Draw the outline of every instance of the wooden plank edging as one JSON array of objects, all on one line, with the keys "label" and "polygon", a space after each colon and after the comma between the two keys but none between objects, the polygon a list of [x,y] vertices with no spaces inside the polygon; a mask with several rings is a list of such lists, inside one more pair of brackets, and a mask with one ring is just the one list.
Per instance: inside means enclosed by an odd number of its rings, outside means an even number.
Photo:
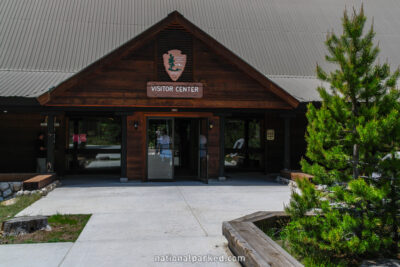
[{"label": "wooden plank edging", "polygon": [[282,212],[257,212],[228,222],[223,222],[222,227],[222,231],[228,242],[228,246],[236,256],[244,256],[246,260],[240,263],[246,267],[305,267],[280,246],[256,226],[254,222],[269,218],[276,216],[281,216],[285,214]]}]

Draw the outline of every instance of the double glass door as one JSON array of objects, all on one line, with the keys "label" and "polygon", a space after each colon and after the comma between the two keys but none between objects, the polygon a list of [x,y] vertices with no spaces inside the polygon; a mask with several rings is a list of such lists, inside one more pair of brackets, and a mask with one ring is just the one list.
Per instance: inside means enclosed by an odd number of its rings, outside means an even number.
[{"label": "double glass door", "polygon": [[207,119],[189,118],[149,118],[147,121],[147,179],[152,180],[197,179],[207,183],[207,141],[208,137],[207,132]]}]

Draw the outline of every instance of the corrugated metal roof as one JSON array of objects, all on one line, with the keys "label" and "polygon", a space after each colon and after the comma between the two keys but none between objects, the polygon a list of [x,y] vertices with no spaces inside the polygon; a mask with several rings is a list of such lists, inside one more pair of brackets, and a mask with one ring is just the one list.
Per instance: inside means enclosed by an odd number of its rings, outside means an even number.
[{"label": "corrugated metal roof", "polygon": [[296,98],[301,102],[319,101],[321,100],[318,91],[315,89],[320,86],[324,86],[325,88],[329,88],[329,84],[320,80],[315,77],[311,76],[273,76],[275,75],[267,77],[270,79],[281,87],[286,89],[289,94]]},{"label": "corrugated metal roof", "polygon": [[75,73],[45,72],[21,71],[0,71],[0,95],[7,97],[15,96],[22,97],[36,97],[42,94],[47,91],[51,88],[56,86],[64,80],[68,78]]},{"label": "corrugated metal roof", "polygon": [[[168,13],[176,10],[258,70],[268,76],[314,76],[317,62],[327,69],[333,68],[324,61],[325,49],[324,42],[327,30],[341,31],[341,19],[344,8],[360,7],[363,1],[367,16],[374,19],[375,28],[382,52],[381,59],[389,58],[393,66],[400,66],[400,15],[400,0],[334,0],[166,0],[81,0],[77,1],[65,0],[0,0],[0,70],[17,71],[33,71],[38,74],[36,80],[50,78],[49,83],[43,82],[43,91],[54,85],[54,72],[60,72],[59,78],[66,73],[77,72],[166,17]],[[1,88],[0,92],[8,92],[12,95],[12,88]],[[304,93],[297,88],[283,88],[289,91]],[[40,77],[38,72],[50,72],[44,77]],[[297,86],[291,79],[286,86]]]}]

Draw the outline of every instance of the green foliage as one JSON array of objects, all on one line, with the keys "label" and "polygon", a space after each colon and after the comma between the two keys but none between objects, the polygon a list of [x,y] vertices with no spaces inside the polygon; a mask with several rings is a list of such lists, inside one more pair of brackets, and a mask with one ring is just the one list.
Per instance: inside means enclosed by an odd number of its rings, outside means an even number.
[{"label": "green foliage", "polygon": [[17,198],[15,203],[11,205],[5,206],[4,205],[0,205],[0,223],[12,218],[18,213],[33,203],[41,198],[41,194],[33,194],[29,195],[24,195]]},{"label": "green foliage", "polygon": [[[366,19],[362,7],[359,13],[354,12],[350,18],[346,10],[342,21],[343,35],[337,36],[333,33],[328,34],[326,44],[328,52],[326,60],[337,65],[337,69],[328,73],[317,65],[317,74],[320,79],[330,84],[330,88],[318,87],[322,101],[321,108],[310,104],[306,115],[309,123],[307,128],[306,139],[308,144],[305,158],[301,162],[303,171],[314,176],[312,182],[307,180],[298,181],[299,192],[293,192],[291,201],[285,209],[293,218],[285,230],[285,236],[293,253],[299,255],[307,266],[345,266],[356,264],[358,259],[381,256],[397,256],[399,238],[398,233],[400,224],[398,214],[400,206],[400,157],[395,157],[395,152],[400,150],[400,93],[395,87],[399,74],[398,69],[392,74],[387,63],[382,64],[375,63],[380,49],[372,43],[375,35],[372,25],[368,32],[364,33]],[[309,212],[315,216],[306,216]]]},{"label": "green foliage", "polygon": [[57,214],[48,217],[48,222],[52,230],[48,231],[42,230],[31,233],[24,235],[0,237],[0,244],[10,244],[33,243],[63,242],[73,242],[77,240],[80,234],[84,228],[91,216],[90,214],[82,214],[70,215],[72,214],[65,215]]},{"label": "green foliage", "polygon": [[48,218],[48,222],[51,223],[57,224],[61,224],[76,225],[78,222],[78,220],[67,215],[57,214],[55,215],[53,215]]}]

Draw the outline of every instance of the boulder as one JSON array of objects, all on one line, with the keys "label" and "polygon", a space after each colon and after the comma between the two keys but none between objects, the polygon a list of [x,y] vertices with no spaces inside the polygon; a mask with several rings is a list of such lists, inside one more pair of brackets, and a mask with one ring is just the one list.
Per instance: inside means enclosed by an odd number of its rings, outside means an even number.
[{"label": "boulder", "polygon": [[19,217],[13,218],[4,222],[3,223],[2,227],[3,233],[3,235],[7,236],[12,235],[18,235],[35,232],[35,231],[47,229],[48,224],[47,217],[45,216],[21,216],[23,217]]},{"label": "boulder", "polygon": [[1,205],[6,206],[12,205],[16,203],[17,199],[15,198],[11,198],[11,199],[3,201],[1,204]]},{"label": "boulder", "polygon": [[23,195],[24,194],[22,190],[21,190],[17,192],[16,192],[15,196],[18,197]]},{"label": "boulder", "polygon": [[40,194],[43,196],[46,196],[48,192],[47,189],[44,188],[40,190]]},{"label": "boulder", "polygon": [[23,193],[25,195],[29,195],[30,193],[30,191],[26,190],[24,190]]},{"label": "boulder", "polygon": [[9,187],[9,183],[5,182],[1,182],[0,185],[0,190],[2,191],[6,191]]},{"label": "boulder", "polygon": [[3,192],[3,197],[6,198],[12,195],[13,193],[14,192],[10,189],[8,189]]},{"label": "boulder", "polygon": [[12,185],[13,191],[16,192],[20,190],[21,190],[22,184],[21,182],[13,182]]},{"label": "boulder", "polygon": [[387,259],[381,258],[383,259],[371,260],[366,260],[362,262],[361,267],[400,267],[400,260],[394,259]]}]

